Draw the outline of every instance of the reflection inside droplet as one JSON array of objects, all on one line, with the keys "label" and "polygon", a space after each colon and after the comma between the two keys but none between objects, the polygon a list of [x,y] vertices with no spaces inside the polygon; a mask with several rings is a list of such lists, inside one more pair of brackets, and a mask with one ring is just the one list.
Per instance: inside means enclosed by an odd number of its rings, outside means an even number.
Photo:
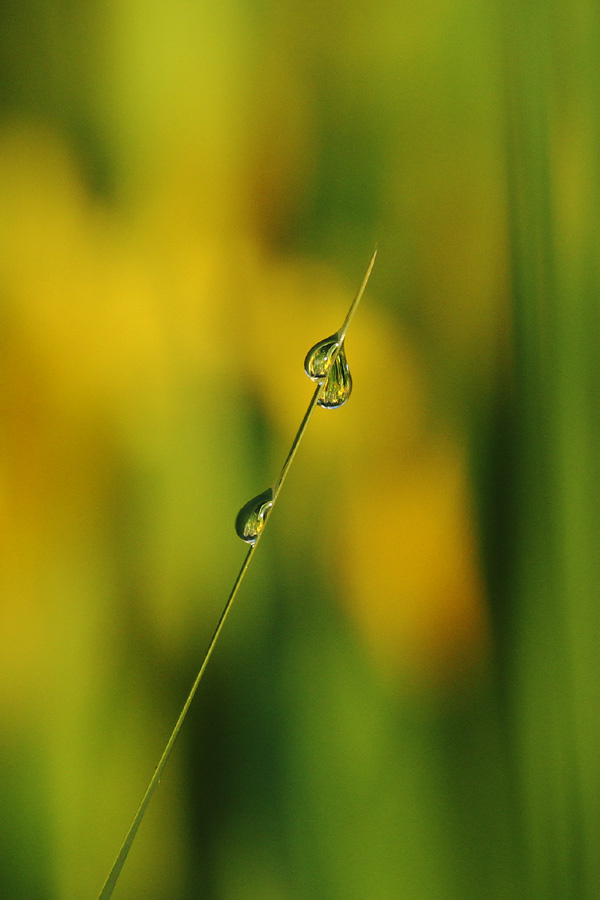
[{"label": "reflection inside droplet", "polygon": [[249,543],[254,543],[263,529],[272,506],[273,502],[273,493],[272,488],[269,488],[246,503],[240,510],[237,515],[235,523],[235,528],[236,532],[241,539]]},{"label": "reflection inside droplet", "polygon": [[339,346],[339,336],[337,333],[320,341],[309,350],[304,363],[305,372],[311,380],[319,381],[329,372],[326,383],[317,403],[321,406],[330,409],[341,407],[349,398],[352,390],[352,379],[343,344],[332,366],[330,362],[332,356]]}]

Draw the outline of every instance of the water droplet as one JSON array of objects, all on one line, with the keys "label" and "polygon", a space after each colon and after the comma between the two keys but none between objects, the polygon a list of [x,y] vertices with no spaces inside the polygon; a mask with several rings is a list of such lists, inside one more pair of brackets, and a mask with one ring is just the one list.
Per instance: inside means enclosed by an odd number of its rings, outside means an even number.
[{"label": "water droplet", "polygon": [[313,346],[306,356],[304,366],[306,374],[313,380],[318,381],[322,379],[329,369],[326,384],[318,401],[319,405],[325,408],[337,408],[343,405],[349,399],[352,389],[352,379],[345,352],[346,347],[342,346],[333,364],[329,371],[331,356],[340,345],[339,334],[336,333]]},{"label": "water droplet", "polygon": [[263,529],[272,506],[273,502],[273,492],[271,487],[246,503],[240,510],[236,517],[235,526],[236,532],[241,539],[249,543],[254,543]]},{"label": "water droplet", "polygon": [[320,341],[311,348],[306,356],[304,366],[305,371],[309,378],[313,380],[318,380],[324,376],[329,366],[332,353],[336,350],[339,344],[338,334],[337,333]]}]

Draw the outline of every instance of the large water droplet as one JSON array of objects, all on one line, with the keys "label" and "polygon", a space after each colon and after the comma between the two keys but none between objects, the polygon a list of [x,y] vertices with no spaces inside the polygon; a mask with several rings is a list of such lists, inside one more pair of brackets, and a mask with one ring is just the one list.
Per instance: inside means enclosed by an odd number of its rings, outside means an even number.
[{"label": "large water droplet", "polygon": [[340,344],[338,333],[320,341],[309,350],[304,363],[305,372],[311,380],[319,381],[329,372],[325,386],[318,401],[319,405],[325,408],[337,408],[343,405],[349,399],[352,389],[352,379],[345,352],[346,347],[342,346],[333,364],[329,369],[331,357]]},{"label": "large water droplet", "polygon": [[339,341],[337,333],[320,341],[310,349],[305,358],[304,367],[306,374],[313,380],[318,380],[322,378],[328,370],[331,356],[339,345]]},{"label": "large water droplet", "polygon": [[273,503],[273,492],[271,487],[246,503],[240,510],[236,517],[235,526],[236,532],[241,539],[249,543],[254,543],[264,528],[267,518]]}]

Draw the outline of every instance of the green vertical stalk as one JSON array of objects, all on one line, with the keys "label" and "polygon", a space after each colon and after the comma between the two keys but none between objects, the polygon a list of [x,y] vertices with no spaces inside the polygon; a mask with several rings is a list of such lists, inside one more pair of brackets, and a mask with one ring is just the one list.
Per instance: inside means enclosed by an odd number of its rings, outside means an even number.
[{"label": "green vertical stalk", "polygon": [[593,510],[598,501],[593,479],[589,411],[581,400],[592,388],[581,341],[595,323],[586,316],[584,296],[570,280],[560,239],[562,224],[556,202],[556,184],[561,175],[553,161],[553,128],[556,114],[555,53],[560,36],[555,27],[565,9],[541,0],[526,4],[504,0],[505,53],[504,60],[507,122],[507,160],[513,289],[518,443],[515,484],[517,518],[513,584],[518,598],[514,650],[516,743],[521,779],[530,897],[596,898],[597,851],[592,850],[597,831],[585,799],[591,774],[585,760],[591,718],[597,715],[598,704],[595,656],[585,635],[598,637],[597,614],[591,616],[590,601],[594,594],[590,552],[593,546]]}]

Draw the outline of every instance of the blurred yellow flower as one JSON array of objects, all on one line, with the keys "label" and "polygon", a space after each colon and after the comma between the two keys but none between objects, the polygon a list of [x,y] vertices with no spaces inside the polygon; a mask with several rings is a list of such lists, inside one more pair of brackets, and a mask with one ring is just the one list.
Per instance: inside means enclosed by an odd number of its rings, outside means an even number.
[{"label": "blurred yellow flower", "polygon": [[346,601],[349,611],[383,668],[408,683],[436,686],[465,674],[481,661],[489,640],[482,584],[479,573],[464,457],[454,439],[429,437],[417,450],[411,459],[388,458],[372,476],[362,472],[361,480],[345,498],[342,567]]}]

